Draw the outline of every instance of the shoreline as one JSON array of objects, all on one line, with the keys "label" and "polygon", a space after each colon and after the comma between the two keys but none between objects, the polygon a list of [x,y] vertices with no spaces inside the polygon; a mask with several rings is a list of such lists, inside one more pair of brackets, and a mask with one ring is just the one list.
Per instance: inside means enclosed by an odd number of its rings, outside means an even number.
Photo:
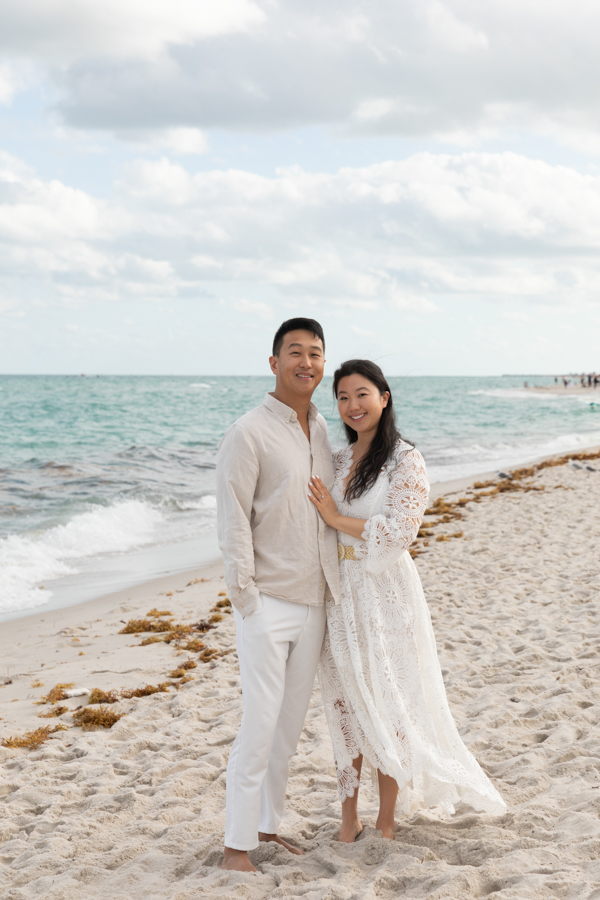
[{"label": "shoreline", "polygon": [[[0,616],[0,624],[4,630],[13,622],[28,620],[34,625],[40,616],[55,620],[60,612],[67,610],[75,611],[90,608],[93,603],[101,607],[120,602],[126,597],[137,596],[144,590],[154,594],[166,584],[179,583],[195,578],[202,578],[206,570],[213,573],[214,567],[220,567],[219,574],[223,571],[223,564],[220,552],[216,546],[216,535],[198,540],[199,549],[203,545],[203,557],[198,565],[166,569],[159,575],[137,581],[131,581],[113,591],[106,591],[80,601],[56,602],[53,597],[48,604],[35,608],[7,613]],[[457,494],[469,491],[475,482],[497,479],[497,469],[443,482],[435,482],[431,485],[430,504],[443,496],[452,497]],[[581,452],[595,452],[600,450],[600,445],[592,445],[581,449],[537,457],[518,464],[518,467],[535,465],[545,461],[575,455]],[[77,589],[76,582],[78,575],[56,580],[58,582],[71,581],[67,597],[72,596]],[[144,548],[137,553],[153,553],[153,548]],[[163,560],[166,548],[161,548]],[[135,552],[128,556],[133,557]]]},{"label": "shoreline", "polygon": [[600,403],[600,387],[583,387],[579,384],[574,384],[566,387],[560,384],[554,385],[529,385],[520,389],[525,393],[538,393],[542,392],[559,396],[589,396],[592,402],[596,402]]}]

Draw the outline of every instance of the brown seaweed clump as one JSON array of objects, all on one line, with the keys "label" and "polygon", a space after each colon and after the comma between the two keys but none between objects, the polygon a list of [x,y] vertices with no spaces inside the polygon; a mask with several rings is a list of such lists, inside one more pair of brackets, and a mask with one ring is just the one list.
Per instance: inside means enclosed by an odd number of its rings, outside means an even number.
[{"label": "brown seaweed clump", "polygon": [[193,630],[202,633],[206,633],[210,630],[213,630],[215,627],[215,625],[210,623],[210,621],[202,620],[192,626]]},{"label": "brown seaweed clump", "polygon": [[2,746],[9,748],[36,749],[42,744],[49,739],[51,735],[57,732],[68,730],[64,724],[59,723],[53,727],[49,725],[30,731],[19,737],[10,737],[2,740]]},{"label": "brown seaweed clump", "polygon": [[213,607],[211,611],[216,611],[220,610],[224,612],[231,612],[232,606],[230,599],[226,598],[217,602]]},{"label": "brown seaweed clump", "polygon": [[197,638],[194,638],[187,643],[182,649],[189,652],[199,652],[205,649],[205,644]]},{"label": "brown seaweed clump", "polygon": [[55,706],[45,713],[39,712],[38,717],[44,718],[48,718],[59,717],[70,710],[65,706]]},{"label": "brown seaweed clump", "polygon": [[168,616],[166,617],[174,616],[172,612],[168,610],[158,610],[154,608],[149,612],[147,614],[148,617],[152,617],[159,618],[163,616]]},{"label": "brown seaweed clump", "polygon": [[448,535],[441,535],[435,538],[437,542],[449,541],[453,538],[459,538],[463,536],[463,531]]},{"label": "brown seaweed clump", "polygon": [[90,693],[88,699],[88,704],[93,705],[119,702],[119,693],[115,690],[105,692],[104,690],[97,688],[93,688]]},{"label": "brown seaweed clump", "polygon": [[144,646],[159,642],[164,642],[164,637],[157,635],[151,635],[150,637],[146,638],[141,641],[139,646]]},{"label": "brown seaweed clump", "polygon": [[92,709],[88,706],[74,712],[73,717],[75,726],[81,726],[83,730],[92,730],[98,728],[111,728],[119,719],[123,717],[124,713],[118,713],[106,706],[101,706],[96,709]]},{"label": "brown seaweed clump", "polygon": [[180,665],[177,669],[168,674],[170,678],[185,678],[187,670],[197,667],[197,663],[191,659],[189,659],[180,664]]},{"label": "brown seaweed clump", "polygon": [[42,696],[38,702],[38,705],[42,705],[47,703],[54,704],[69,698],[65,691],[74,687],[74,683],[58,683],[49,691],[47,695]]},{"label": "brown seaweed clump", "polygon": [[163,682],[157,685],[145,685],[143,688],[139,688],[121,691],[121,698],[126,699],[138,698],[151,695],[157,693],[161,693],[168,692],[169,685],[165,682]]},{"label": "brown seaweed clump", "polygon": [[123,629],[119,630],[119,634],[136,634],[146,632],[169,632],[173,630],[173,625],[171,622],[161,619],[146,618],[137,620],[133,619],[128,621]]},{"label": "brown seaweed clump", "polygon": [[195,628],[191,625],[187,625],[180,623],[174,624],[173,629],[168,634],[164,636],[163,641],[168,644],[169,644],[175,641],[179,641],[190,635]]}]

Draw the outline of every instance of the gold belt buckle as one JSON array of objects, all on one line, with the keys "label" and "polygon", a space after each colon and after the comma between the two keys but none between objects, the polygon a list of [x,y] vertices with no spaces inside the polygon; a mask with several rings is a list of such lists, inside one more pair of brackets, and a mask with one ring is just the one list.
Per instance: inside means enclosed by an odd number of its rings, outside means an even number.
[{"label": "gold belt buckle", "polygon": [[355,559],[354,551],[354,547],[351,545],[344,545],[338,543],[337,547],[338,549],[338,560],[341,561],[345,559],[351,560]]}]

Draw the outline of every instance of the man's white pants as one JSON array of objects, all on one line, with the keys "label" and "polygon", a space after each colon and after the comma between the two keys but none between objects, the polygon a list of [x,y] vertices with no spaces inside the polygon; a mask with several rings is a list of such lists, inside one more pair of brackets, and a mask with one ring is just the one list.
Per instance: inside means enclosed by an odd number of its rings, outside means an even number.
[{"label": "man's white pants", "polygon": [[227,770],[225,847],[241,850],[251,850],[258,846],[258,832],[276,833],[283,815],[290,760],[296,749],[307,712],[324,635],[326,620],[325,605],[313,606],[290,602],[261,594],[258,609],[244,619],[235,609],[236,637],[243,693],[243,715],[240,729],[231,750]]}]

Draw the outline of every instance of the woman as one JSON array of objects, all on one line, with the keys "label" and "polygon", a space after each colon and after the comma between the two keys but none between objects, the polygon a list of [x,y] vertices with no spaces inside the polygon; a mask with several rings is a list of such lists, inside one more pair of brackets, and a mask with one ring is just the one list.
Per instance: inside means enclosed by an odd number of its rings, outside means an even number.
[{"label": "woman", "polygon": [[362,830],[357,810],[359,781],[363,757],[377,770],[380,805],[376,826],[387,838],[393,839],[395,807],[399,799],[403,813],[419,808],[441,807],[449,815],[458,801],[487,812],[503,813],[507,806],[461,740],[447,703],[430,617],[417,571],[407,551],[416,536],[427,505],[429,486],[422,455],[399,435],[396,427],[390,388],[380,368],[368,360],[349,360],[335,372],[333,388],[349,444],[334,456],[335,478],[331,495],[319,478],[312,478],[309,496],[325,522],[337,530],[342,592],[341,604],[327,603],[328,627],[321,658],[320,674],[322,691],[334,749],[342,811],[341,841],[352,842]]}]

